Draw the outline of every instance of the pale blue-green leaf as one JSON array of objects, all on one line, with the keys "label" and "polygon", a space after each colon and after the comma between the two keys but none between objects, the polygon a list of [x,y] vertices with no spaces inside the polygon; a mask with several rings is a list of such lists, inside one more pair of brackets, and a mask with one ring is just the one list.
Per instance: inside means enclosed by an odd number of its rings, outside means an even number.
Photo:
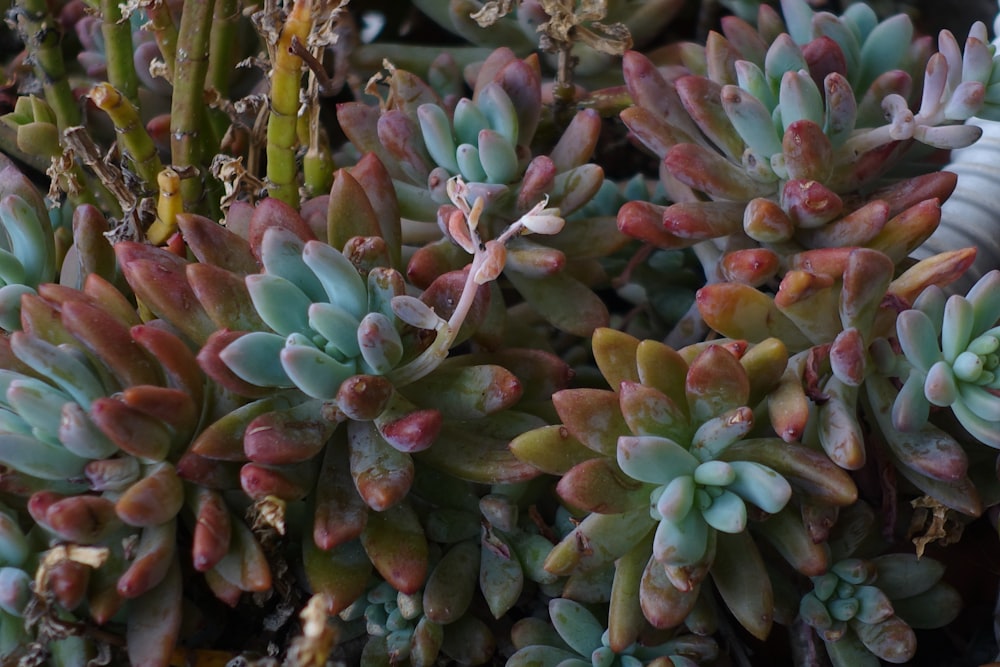
[{"label": "pale blue-green leaf", "polygon": [[617,460],[619,465],[626,474],[639,481],[657,484],[666,484],[678,476],[693,474],[699,463],[697,459],[685,449],[671,439],[655,436],[623,436],[618,439],[617,450]]},{"label": "pale blue-green leaf", "polygon": [[695,564],[705,556],[708,544],[708,533],[711,529],[702,517],[700,512],[690,511],[684,519],[678,522],[673,522],[664,520],[659,523],[654,536],[653,547],[653,555],[656,560],[667,565],[681,567]]},{"label": "pale blue-green leaf", "polygon": [[262,274],[247,275],[245,280],[253,305],[263,321],[278,334],[285,336],[294,333],[305,333],[309,332],[308,311],[311,301],[303,291],[290,281],[278,275]]},{"label": "pale blue-green leaf", "polygon": [[251,332],[237,339],[225,347],[219,354],[221,360],[228,366],[230,370],[243,380],[262,387],[289,387],[294,386],[281,365],[280,354],[285,345],[285,338],[279,335],[265,332]]},{"label": "pale blue-green leaf", "polygon": [[572,600],[557,597],[549,602],[549,612],[553,625],[560,636],[570,647],[582,656],[590,656],[595,650],[601,646],[601,636],[604,631],[604,626],[582,605]]},{"label": "pale blue-green leaf", "polygon": [[357,365],[354,359],[339,361],[312,346],[294,345],[286,345],[280,352],[280,362],[283,370],[292,383],[307,395],[317,399],[328,400],[334,399],[343,381],[357,373]]}]

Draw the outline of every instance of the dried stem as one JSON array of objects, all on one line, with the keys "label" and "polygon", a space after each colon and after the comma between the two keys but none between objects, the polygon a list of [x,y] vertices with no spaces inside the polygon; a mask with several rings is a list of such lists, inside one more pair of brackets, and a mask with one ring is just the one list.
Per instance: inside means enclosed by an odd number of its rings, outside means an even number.
[{"label": "dried stem", "polygon": [[135,208],[137,201],[136,194],[128,187],[120,170],[115,166],[103,159],[100,151],[94,141],[83,126],[68,128],[64,135],[64,143],[73,154],[77,158],[93,171],[115,199],[123,211],[129,211]]}]

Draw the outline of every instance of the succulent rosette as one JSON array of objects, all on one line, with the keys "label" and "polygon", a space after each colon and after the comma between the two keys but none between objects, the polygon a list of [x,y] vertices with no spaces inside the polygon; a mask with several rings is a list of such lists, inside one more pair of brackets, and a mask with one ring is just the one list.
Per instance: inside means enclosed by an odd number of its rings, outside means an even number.
[{"label": "succulent rosette", "polygon": [[[735,617],[757,636],[767,636],[771,619],[771,584],[748,528],[748,517],[780,513],[793,495],[834,506],[852,503],[857,491],[847,476],[814,450],[773,437],[749,437],[755,422],[753,409],[783,374],[787,358],[783,345],[771,339],[748,349],[744,342],[705,344],[677,352],[662,344],[601,328],[595,335],[593,345],[596,363],[615,390],[569,389],[552,396],[562,424],[526,433],[510,443],[515,455],[545,471],[562,475],[556,491],[567,506],[585,517],[550,553],[544,567],[557,575],[593,569],[617,559],[611,617],[613,645],[619,649],[631,643],[637,631],[625,595],[637,596],[642,616],[656,627],[672,627],[682,621],[696,604],[703,581],[710,575]],[[766,535],[806,535],[802,522],[781,520],[781,527]],[[752,587],[734,587],[737,550],[742,568],[760,568],[755,576],[742,571],[739,580],[755,582]],[[822,556],[812,552],[807,569],[825,566]]]},{"label": "succulent rosette", "polygon": [[56,272],[56,252],[53,234],[47,211],[41,196],[27,178],[13,166],[9,166],[0,171],[0,329],[11,332],[20,329],[20,301],[23,294],[34,293],[39,284],[54,279]]},{"label": "succulent rosette", "polygon": [[719,653],[717,644],[712,638],[679,632],[667,637],[651,636],[621,649],[611,647],[609,632],[587,607],[571,599],[557,598],[550,601],[548,606],[551,625],[537,618],[520,619],[511,631],[516,650],[506,663],[507,667],[523,667],[529,665],[544,667],[639,667],[646,665],[653,667],[693,667],[716,659]]},{"label": "succulent rosette", "polygon": [[[466,0],[444,3],[433,0],[419,0],[413,4],[440,26],[468,41],[471,45],[463,51],[476,52],[488,49],[509,48],[522,57],[538,49],[539,26],[551,21],[554,25],[552,31],[572,46],[571,56],[580,62],[574,67],[574,77],[590,84],[609,85],[620,83],[610,71],[614,65],[613,55],[620,55],[620,45],[628,35],[628,43],[644,45],[675,17],[683,3],[679,0],[657,0],[650,2],[631,0],[600,4],[567,5],[549,0],[529,0],[510,6],[503,3]],[[401,51],[400,57],[416,58],[411,49]],[[362,48],[357,57],[364,59],[368,53]],[[550,39],[549,46],[544,50],[556,50]],[[554,54],[549,63],[556,67]],[[570,33],[575,39],[566,39]]]},{"label": "succulent rosette", "polygon": [[358,600],[339,614],[351,634],[367,633],[368,637],[362,656],[364,662],[380,660],[394,664],[431,665],[442,656],[466,664],[485,664],[495,652],[496,641],[491,630],[470,608],[474,598],[479,567],[480,551],[474,541],[460,541],[450,546],[437,558],[425,585],[415,593],[405,594],[397,591],[385,581],[378,581]]},{"label": "succulent rosette", "polygon": [[[459,175],[465,183],[469,207],[482,200],[477,232],[484,241],[499,239],[510,224],[544,201],[562,217],[570,216],[593,197],[605,181],[602,168],[587,162],[597,145],[601,121],[595,110],[579,110],[547,155],[535,155],[533,147],[542,116],[540,74],[536,58],[519,59],[508,49],[498,49],[481,65],[473,84],[473,96],[448,106],[431,87],[412,74],[398,69],[390,71],[388,94],[381,111],[358,102],[340,105],[337,118],[353,144],[379,156],[393,178],[402,215],[409,220],[402,243],[418,248],[406,266],[408,280],[424,289],[445,271],[461,269],[468,261],[452,223],[456,210],[447,188],[451,178]],[[560,329],[584,336],[608,322],[607,308],[590,287],[604,276],[597,259],[613,252],[626,242],[609,215],[574,221],[556,236],[542,239],[518,237],[508,241],[504,277],[535,310]]]},{"label": "succulent rosette", "polygon": [[820,635],[834,667],[880,665],[882,660],[894,664],[905,663],[914,657],[918,643],[913,630],[942,627],[953,621],[961,608],[961,600],[956,590],[940,580],[944,572],[943,564],[933,559],[901,553],[878,556],[872,559],[846,558],[837,562],[823,575],[812,577],[813,588],[801,598],[799,616]]},{"label": "succulent rosette", "polygon": [[[886,343],[896,327],[897,309],[883,307],[890,303],[911,303],[925,288],[936,292],[962,274],[974,258],[974,249],[955,250],[920,261],[894,277],[896,251],[877,252],[869,248],[829,248],[804,251],[792,256],[791,263],[773,296],[742,282],[717,282],[698,290],[697,305],[707,325],[725,335],[757,342],[774,335],[784,341],[793,353],[777,389],[768,397],[768,413],[773,430],[786,441],[798,441],[823,450],[835,464],[851,470],[863,468],[868,460],[866,440],[859,410],[877,425],[897,469],[916,486],[948,506],[970,515],[979,515],[983,506],[968,476],[968,458],[961,444],[938,427],[921,422],[919,428],[901,429],[888,412],[897,394],[885,376],[887,366],[895,370],[896,358]],[[829,314],[824,323],[816,315],[817,311]]]},{"label": "succulent rosette", "polygon": [[[976,114],[989,116],[996,109],[987,92],[994,84],[994,54],[982,23],[973,28],[963,53],[950,32],[941,32],[938,53],[931,55],[928,39],[913,39],[913,25],[902,14],[880,22],[870,7],[856,2],[840,16],[812,10],[804,0],[782,0],[783,20],[771,7],[761,4],[756,28],[735,16],[723,19],[722,34],[712,32],[706,46],[680,50],[680,63],[690,73],[669,80],[644,56],[630,52],[625,59],[625,79],[635,104],[621,115],[636,139],[662,159],[661,176],[675,204],[665,207],[636,202],[622,208],[617,221],[624,232],[663,247],[678,247],[727,236],[765,246],[808,248],[855,245],[878,247],[878,237],[908,209],[894,206],[892,195],[913,188],[920,178],[903,179],[882,196],[861,196],[916,143],[947,149],[970,145],[982,130],[960,122]],[[945,187],[925,196],[925,207],[951,192]]]},{"label": "succulent rosette", "polygon": [[1000,271],[994,270],[982,277],[966,295],[946,295],[942,289],[933,286],[923,291],[913,304],[913,308],[900,312],[896,324],[896,332],[903,359],[895,359],[895,371],[904,382],[893,405],[893,424],[903,431],[917,430],[926,424],[931,406],[950,408],[961,425],[978,440],[995,448],[1000,448],[1000,440],[995,425],[1000,418],[1000,326]]},{"label": "succulent rosette", "polygon": [[0,372],[0,460],[6,468],[3,491],[26,497],[27,508],[39,532],[38,592],[57,591],[51,613],[83,613],[98,624],[108,623],[121,609],[128,609],[129,659],[139,662],[168,650],[177,639],[181,615],[180,554],[177,535],[181,512],[197,521],[191,548],[192,561],[221,599],[270,587],[270,569],[254,536],[223,499],[221,491],[236,487],[236,478],[223,467],[206,477],[192,474],[191,461],[182,457],[200,422],[205,381],[193,354],[181,338],[155,323],[142,323],[124,296],[108,282],[91,274],[82,291],[45,282],[21,298],[21,329],[3,339],[5,369]]},{"label": "succulent rosette", "polygon": [[[541,417],[551,392],[566,385],[569,367],[553,355],[536,350],[508,349],[449,357],[449,351],[497,315],[488,305],[489,290],[481,286],[499,271],[488,253],[475,252],[470,268],[443,275],[417,297],[393,265],[400,253],[392,183],[373,157],[337,174],[331,196],[304,204],[302,215],[280,201],[268,198],[254,207],[234,205],[225,228],[202,216],[178,214],[177,227],[196,262],[190,262],[163,248],[121,241],[115,248],[122,269],[146,309],[172,323],[198,349],[198,364],[216,384],[217,408],[181,460],[196,474],[210,476],[212,469],[234,471],[245,494],[259,507],[286,507],[293,534],[301,534],[307,579],[314,590],[329,597],[331,612],[342,610],[364,592],[364,584],[373,568],[397,590],[413,595],[429,577],[430,544],[421,522],[422,500],[407,497],[419,476],[428,475],[484,484],[509,484],[535,478],[539,471],[513,457],[506,445],[513,436],[545,423]],[[334,249],[329,239],[341,240],[344,252]],[[529,231],[535,220],[518,222]]]}]

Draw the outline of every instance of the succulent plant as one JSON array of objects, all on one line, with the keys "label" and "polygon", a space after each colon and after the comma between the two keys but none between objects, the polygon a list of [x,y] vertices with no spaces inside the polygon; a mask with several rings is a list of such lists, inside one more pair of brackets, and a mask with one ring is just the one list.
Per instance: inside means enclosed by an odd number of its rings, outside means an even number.
[{"label": "succulent plant", "polygon": [[917,645],[912,626],[926,629],[944,626],[953,619],[961,605],[957,592],[947,584],[939,581],[944,570],[940,563],[930,558],[919,559],[911,554],[888,554],[869,560],[854,558],[842,560],[832,565],[828,573],[812,578],[813,589],[802,598],[799,611],[802,618],[820,634],[831,660],[836,667],[851,665],[879,665],[881,660],[892,663],[905,663],[913,658]]},{"label": "succulent plant", "polygon": [[[917,37],[913,22],[852,2],[837,16],[805,0],[720,3],[731,11],[704,43],[649,44],[711,30],[716,3],[432,0],[348,7],[343,1],[17,1],[7,17],[20,43],[0,39],[1,100],[0,259],[0,662],[26,664],[167,664],[269,657],[289,665],[364,664],[654,665],[745,664],[775,656],[840,665],[919,660],[918,631],[951,623],[964,605],[947,562],[979,574],[972,557],[996,526],[999,305],[990,254],[929,241],[960,175],[941,171],[948,149],[972,143],[998,107],[995,48],[977,23],[962,49],[950,33]],[[358,30],[375,12],[386,18],[385,36]],[[946,292],[983,276],[965,297]]]},{"label": "succulent plant", "polygon": [[617,651],[612,648],[607,630],[584,605],[569,599],[557,598],[549,602],[548,609],[552,625],[548,627],[534,618],[522,619],[516,623],[512,633],[517,650],[506,663],[508,667],[519,667],[523,665],[561,665],[577,667],[638,667],[645,665],[660,667],[695,667],[703,662],[716,659],[719,650],[713,639],[689,634],[678,634],[656,643],[636,643]]},{"label": "succulent plant", "polygon": [[[466,261],[450,222],[456,211],[448,186],[451,176],[461,175],[466,184],[460,194],[468,209],[483,201],[476,232],[484,241],[497,240],[511,224],[542,201],[566,218],[588,201],[603,184],[603,171],[595,165],[586,163],[596,144],[600,127],[598,114],[590,109],[578,112],[548,155],[533,155],[531,146],[541,117],[540,75],[536,59],[518,60],[510,50],[500,48],[480,67],[471,99],[462,98],[451,111],[428,85],[406,71],[394,69],[389,76],[389,93],[381,113],[361,103],[344,104],[337,110],[340,123],[355,145],[379,156],[393,177],[403,216],[428,223],[414,228],[403,242],[423,245],[410,260],[406,271],[413,282],[423,288],[444,271],[459,269]],[[615,232],[610,218],[578,220],[551,240],[539,241],[516,237],[509,241],[504,276],[530,305],[561,329],[587,336],[594,328],[607,323],[607,310],[590,288],[574,276],[595,269],[594,260],[619,248],[626,239]]]},{"label": "succulent plant", "polygon": [[[860,246],[882,249],[890,228],[899,224],[904,210],[912,218],[933,207],[929,198],[945,199],[950,192],[947,186],[919,192],[921,180],[905,179],[873,197],[859,192],[870,188],[918,141],[940,149],[965,146],[979,138],[979,127],[957,123],[976,114],[990,116],[988,93],[993,69],[993,53],[982,24],[972,31],[963,56],[951,33],[941,33],[939,53],[930,56],[929,44],[917,39],[909,50],[895,46],[911,42],[913,27],[903,15],[879,22],[870,8],[856,2],[841,16],[811,10],[804,0],[783,0],[784,22],[767,4],[760,7],[756,29],[734,16],[723,21],[723,34],[713,33],[705,48],[683,50],[680,62],[690,73],[671,80],[664,77],[647,58],[635,52],[625,55],[626,82],[635,103],[621,117],[638,140],[662,159],[661,176],[675,204],[664,207],[635,202],[621,208],[618,226],[626,233],[662,247],[681,247],[712,239],[732,238],[727,250],[759,245],[784,257],[809,248]],[[919,83],[924,86],[918,110],[912,111],[908,99]],[[703,258],[709,277],[722,262],[719,254]],[[938,223],[928,220],[928,227],[912,245],[917,246]],[[896,198],[906,192],[906,206]]]},{"label": "succulent plant", "polygon": [[[516,3],[473,0],[417,0],[413,5],[438,25],[470,43],[448,54],[460,62],[481,59],[493,49],[508,48],[523,57],[539,49],[548,53],[547,60],[552,68],[559,68],[559,53],[565,51],[564,60],[570,57],[576,61],[572,69],[574,79],[595,88],[621,83],[614,56],[621,56],[622,47],[647,45],[677,14],[684,3],[678,0],[662,0],[643,2],[617,0],[585,3],[530,0]],[[387,54],[399,65],[420,73],[433,67],[440,52],[431,48],[389,43],[362,45],[351,57],[358,65],[375,64]]]},{"label": "succulent plant", "polygon": [[961,425],[979,441],[997,448],[1000,443],[994,424],[1000,415],[1000,400],[995,391],[1000,385],[997,380],[1000,310],[996,295],[1000,272],[994,270],[982,277],[965,296],[957,295],[946,296],[941,288],[927,287],[914,302],[913,308],[901,312],[896,322],[896,331],[903,358],[895,372],[904,382],[893,406],[893,424],[903,431],[917,430],[926,423],[931,406],[950,407]]},{"label": "succulent plant", "polygon": [[[677,352],[662,344],[603,329],[594,333],[594,354],[598,366],[615,390],[569,389],[552,396],[563,424],[529,432],[510,443],[515,455],[549,473],[561,475],[556,491],[567,506],[586,515],[549,555],[544,568],[556,574],[590,570],[617,559],[610,625],[616,651],[632,643],[639,632],[636,623],[644,617],[659,629],[679,624],[696,603],[702,583],[709,574],[736,618],[757,636],[767,636],[771,623],[770,581],[747,529],[748,502],[759,517],[780,512],[791,497],[793,484],[803,495],[834,506],[848,504],[856,498],[856,490],[848,477],[811,449],[774,438],[746,438],[754,426],[753,408],[780,378],[787,359],[783,345],[772,339],[750,349],[738,342],[698,346]],[[732,549],[741,550],[742,580],[755,583],[734,587]],[[784,522],[777,532],[804,533],[802,523]],[[751,377],[744,364],[756,370]],[[637,596],[641,613],[633,607]]]},{"label": "succulent plant", "polygon": [[8,167],[0,171],[0,228],[3,232],[0,246],[0,329],[11,332],[20,328],[20,302],[22,294],[33,294],[40,283],[53,280],[56,270],[56,254],[55,241],[46,208],[39,194],[25,177],[14,167]]},{"label": "succulent plant", "polygon": [[472,542],[457,542],[441,555],[422,590],[412,594],[399,593],[383,581],[375,585],[356,603],[339,614],[344,621],[363,620],[368,639],[361,659],[366,662],[387,661],[392,664],[433,665],[440,652],[452,659],[468,664],[483,664],[494,654],[495,640],[487,626],[469,612],[476,580],[474,574],[479,568],[479,548]]},{"label": "succulent plant", "polygon": [[130,659],[137,663],[172,646],[179,630],[181,590],[177,536],[178,515],[185,506],[204,527],[196,528],[191,554],[196,568],[229,590],[264,590],[271,585],[270,571],[254,538],[218,493],[236,480],[215,474],[216,487],[188,485],[182,455],[199,422],[204,381],[191,351],[171,332],[142,322],[115,287],[92,275],[82,291],[51,284],[40,284],[37,294],[22,296],[22,329],[4,339],[9,363],[3,372],[3,423],[0,459],[26,500],[28,510],[47,548],[61,549],[66,544],[100,547],[104,555],[87,590],[90,569],[40,564],[40,579],[55,590],[75,590],[81,593],[70,612],[87,594],[87,614],[98,623],[108,622],[124,604],[129,610]]}]

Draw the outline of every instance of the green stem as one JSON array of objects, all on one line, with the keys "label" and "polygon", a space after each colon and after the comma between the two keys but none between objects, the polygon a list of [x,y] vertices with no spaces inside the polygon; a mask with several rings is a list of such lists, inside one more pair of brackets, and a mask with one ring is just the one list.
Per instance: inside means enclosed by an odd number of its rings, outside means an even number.
[{"label": "green stem", "polygon": [[297,208],[299,203],[295,151],[298,144],[297,127],[302,59],[291,51],[292,39],[296,38],[302,44],[306,44],[312,25],[312,0],[297,0],[290,12],[272,53],[271,102],[267,128],[267,177],[269,194]]},{"label": "green stem", "polygon": [[[216,0],[210,38],[209,60],[206,87],[215,90],[220,100],[228,101],[230,97],[233,77],[240,48],[237,38],[237,30],[240,17],[240,5],[238,0]],[[212,133],[211,140],[216,146],[221,143],[231,123],[229,116],[221,108],[211,108],[208,112],[208,125]]]},{"label": "green stem", "polygon": [[107,114],[114,124],[122,146],[131,158],[135,169],[149,192],[157,191],[157,177],[163,167],[154,144],[143,124],[135,106],[109,83],[100,83],[91,90],[89,96],[96,106]]},{"label": "green stem", "polygon": [[130,21],[123,19],[119,0],[101,0],[101,10],[103,18],[102,31],[105,47],[108,81],[134,105],[138,105],[138,81],[133,58],[134,51]]},{"label": "green stem", "polygon": [[224,98],[229,98],[237,52],[236,35],[237,27],[240,16],[239,0],[216,0],[211,30],[207,86],[213,88]]},{"label": "green stem", "polygon": [[178,34],[177,28],[173,21],[169,8],[164,0],[152,0],[145,8],[150,21],[152,31],[166,66],[166,76],[169,81],[174,81],[175,61],[177,48]]},{"label": "green stem", "polygon": [[[209,40],[214,4],[214,0],[185,0],[177,43],[171,114],[171,159],[174,167],[198,167],[201,163],[201,144],[199,138],[205,120],[204,87],[208,65]],[[185,178],[181,188],[185,211],[196,211],[203,192],[202,178],[206,175],[201,173],[194,177]]]},{"label": "green stem", "polygon": [[45,98],[55,114],[57,126],[60,132],[81,122],[81,112],[70,87],[66,74],[60,46],[61,34],[58,21],[50,14],[46,0],[19,0],[16,5],[16,20],[18,32],[25,44],[34,64],[36,74],[42,84]]},{"label": "green stem", "polygon": [[310,71],[308,78],[307,94],[306,98],[308,131],[308,144],[306,152],[303,158],[303,183],[307,197],[314,197],[329,192],[332,184],[334,168],[331,151],[324,139],[320,125],[320,108],[318,96],[319,85],[317,76],[315,71]]}]

